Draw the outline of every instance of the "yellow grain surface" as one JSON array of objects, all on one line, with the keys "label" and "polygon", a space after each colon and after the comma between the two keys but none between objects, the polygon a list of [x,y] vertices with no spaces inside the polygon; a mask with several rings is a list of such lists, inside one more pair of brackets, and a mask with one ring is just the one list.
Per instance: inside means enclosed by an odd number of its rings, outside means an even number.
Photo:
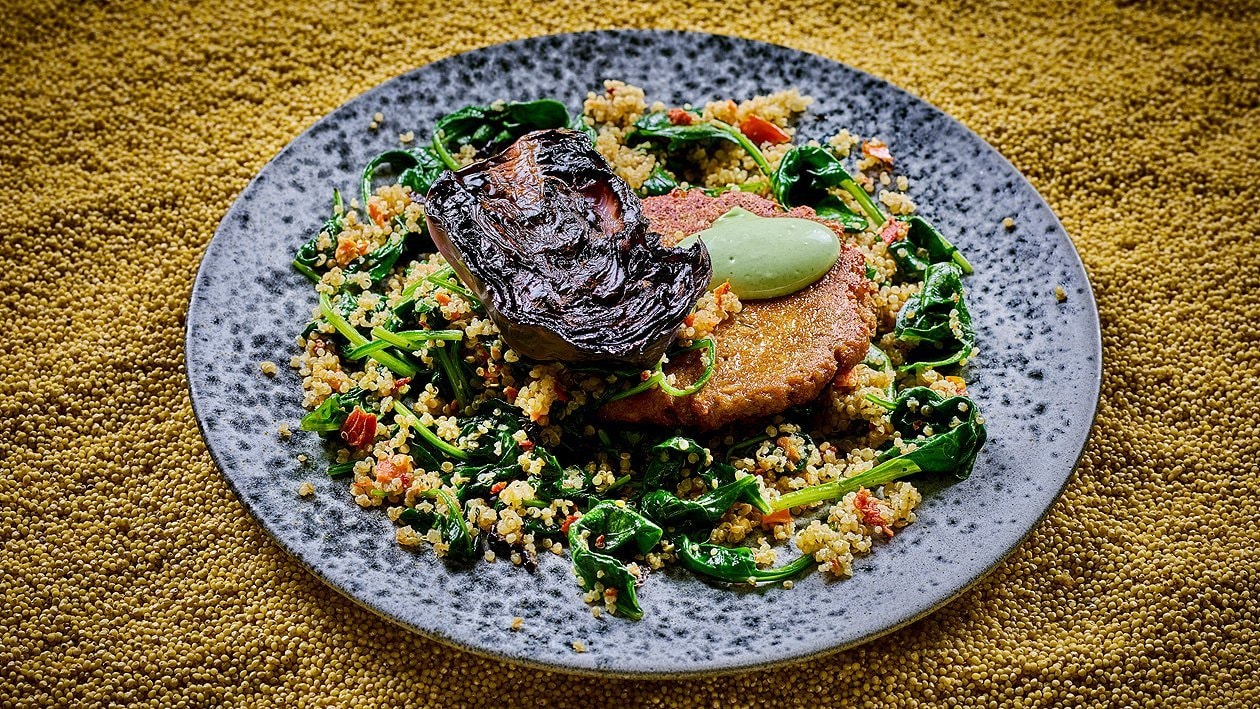
[{"label": "yellow grain surface", "polygon": [[[934,1],[817,4],[699,3],[688,9],[637,3],[406,3],[385,1],[285,7],[258,2],[194,3],[182,9],[139,3],[21,2],[0,8],[0,181],[8,199],[0,227],[0,705],[146,703],[160,706],[346,704],[540,705],[546,703],[736,706],[1148,704],[1180,697],[1213,707],[1260,704],[1260,518],[1257,514],[1260,444],[1260,182],[1260,23],[1256,3],[1009,1],[986,7]],[[1098,426],[1074,482],[1027,544],[980,586],[930,618],[861,649],[779,670],[684,682],[591,681],[508,666],[462,654],[396,629],[337,596],[288,559],[248,517],[213,468],[190,412],[182,367],[182,318],[198,258],[234,195],[290,138],[337,105],[397,73],[456,51],[533,34],[610,26],[693,28],[767,39],[834,57],[887,78],[945,108],[997,146],[1047,197],[1081,250],[1100,298],[1107,372]]]}]

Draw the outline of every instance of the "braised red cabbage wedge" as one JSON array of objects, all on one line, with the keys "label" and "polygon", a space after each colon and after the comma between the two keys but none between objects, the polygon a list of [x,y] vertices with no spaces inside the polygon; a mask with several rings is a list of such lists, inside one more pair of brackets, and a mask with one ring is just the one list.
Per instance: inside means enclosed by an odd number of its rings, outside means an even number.
[{"label": "braised red cabbage wedge", "polygon": [[593,148],[588,136],[572,130],[550,130],[528,133],[499,155],[441,175],[427,193],[427,222],[436,245],[464,282],[474,290],[510,347],[531,359],[576,362],[609,361],[644,367],[655,364],[674,340],[679,326],[706,289],[712,272],[708,252],[700,242],[682,250],[663,247],[659,235],[650,232],[638,197]]}]

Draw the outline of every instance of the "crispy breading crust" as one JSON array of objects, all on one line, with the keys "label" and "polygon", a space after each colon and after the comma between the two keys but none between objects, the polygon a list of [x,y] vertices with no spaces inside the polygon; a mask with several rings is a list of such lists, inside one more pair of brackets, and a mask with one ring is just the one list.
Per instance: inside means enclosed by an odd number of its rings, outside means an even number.
[{"label": "crispy breading crust", "polygon": [[[695,395],[675,398],[657,389],[605,405],[599,413],[605,420],[713,430],[737,421],[771,415],[815,399],[838,373],[849,369],[864,359],[875,324],[872,283],[866,277],[862,253],[846,245],[834,267],[816,283],[795,293],[773,299],[745,301],[742,312],[716,326],[717,362],[711,380]],[[737,205],[761,216],[791,216],[815,220],[835,230],[844,243],[843,231],[835,223],[818,219],[811,208],[801,207],[785,212],[768,200],[752,194],[734,191],[713,198],[696,189],[643,200],[643,209],[653,231],[662,234],[662,243],[672,246],[686,236],[706,228],[721,215]],[[675,375],[679,387],[694,381],[704,371],[700,352],[690,352],[666,364],[666,372]]]}]

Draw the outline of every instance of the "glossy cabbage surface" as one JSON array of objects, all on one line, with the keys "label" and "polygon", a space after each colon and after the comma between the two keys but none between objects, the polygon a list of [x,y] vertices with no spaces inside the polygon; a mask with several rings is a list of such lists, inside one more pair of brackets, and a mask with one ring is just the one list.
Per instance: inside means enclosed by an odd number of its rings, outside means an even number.
[{"label": "glossy cabbage surface", "polygon": [[427,195],[427,221],[437,247],[467,285],[475,291],[510,347],[529,358],[573,362],[614,362],[647,367],[658,361],[675,338],[676,330],[707,287],[712,272],[708,253],[701,242],[684,249],[665,248],[642,214],[640,200],[591,145],[588,136],[571,130],[545,130],[526,134],[500,154],[438,177]]}]

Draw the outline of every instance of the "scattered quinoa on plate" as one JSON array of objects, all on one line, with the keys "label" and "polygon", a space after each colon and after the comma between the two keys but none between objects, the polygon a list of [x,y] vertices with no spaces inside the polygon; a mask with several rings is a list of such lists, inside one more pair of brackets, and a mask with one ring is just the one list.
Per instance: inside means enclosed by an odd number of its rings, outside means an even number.
[{"label": "scattered quinoa on plate", "polygon": [[959,251],[916,211],[892,147],[872,136],[798,136],[794,124],[812,100],[793,89],[753,98],[677,106],[651,102],[638,87],[611,80],[586,96],[581,115],[550,99],[466,107],[414,132],[404,148],[384,152],[366,164],[358,194],[348,200],[335,189],[331,212],[297,252],[293,266],[311,280],[319,300],[290,363],[302,377],[303,430],[325,434],[336,458],[328,471],[363,508],[378,508],[396,524],[397,543],[459,562],[509,563],[534,573],[540,554],[566,555],[591,610],[641,618],[638,594],[652,571],[676,564],[717,584],[790,587],[802,575],[851,576],[854,560],[914,521],[921,495],[907,478],[919,475],[967,477],[986,438],[983,416],[966,393],[965,366],[979,354],[962,281],[973,269]]}]

